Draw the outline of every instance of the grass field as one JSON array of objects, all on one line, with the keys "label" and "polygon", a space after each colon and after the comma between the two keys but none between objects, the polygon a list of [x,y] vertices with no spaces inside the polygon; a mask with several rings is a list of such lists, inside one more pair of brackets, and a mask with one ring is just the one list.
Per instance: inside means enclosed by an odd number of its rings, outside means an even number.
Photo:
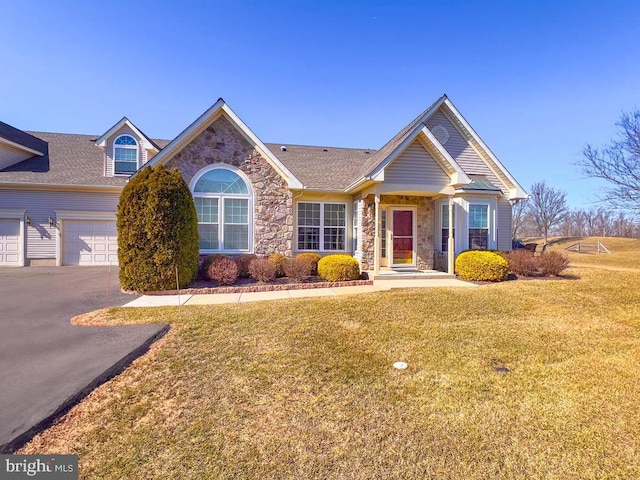
[{"label": "grass field", "polygon": [[[62,420],[22,449],[22,453],[78,453],[82,478],[243,478],[554,479],[640,478],[640,261],[635,240],[604,242],[618,257],[593,256],[592,267],[568,269],[566,278],[555,280],[522,280],[462,289],[416,289],[361,295],[222,306],[140,309],[115,309],[90,321],[122,324],[164,321],[173,324],[169,334],[121,375],[96,390]],[[628,269],[619,271],[592,268],[600,262]],[[408,370],[395,370],[391,365],[398,360],[408,362]]]}]

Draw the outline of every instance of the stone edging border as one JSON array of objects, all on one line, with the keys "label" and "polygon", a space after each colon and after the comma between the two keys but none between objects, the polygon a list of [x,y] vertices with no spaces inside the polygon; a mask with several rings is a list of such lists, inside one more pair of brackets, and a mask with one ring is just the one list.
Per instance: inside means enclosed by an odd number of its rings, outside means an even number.
[{"label": "stone edging border", "polygon": [[187,288],[179,290],[170,290],[146,292],[126,292],[153,296],[164,295],[175,295],[179,294],[184,295],[211,294],[240,293],[263,292],[278,291],[341,287],[352,286],[373,285],[373,280],[356,280],[352,281],[332,282],[298,283],[293,284],[271,285],[267,284],[235,287],[231,286],[223,287],[201,288]]}]

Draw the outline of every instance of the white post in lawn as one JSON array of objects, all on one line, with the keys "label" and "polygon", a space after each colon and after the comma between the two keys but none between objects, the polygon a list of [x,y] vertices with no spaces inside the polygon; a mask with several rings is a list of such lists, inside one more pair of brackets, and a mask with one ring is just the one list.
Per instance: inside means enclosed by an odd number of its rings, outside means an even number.
[{"label": "white post in lawn", "polygon": [[380,211],[380,194],[376,192],[375,197],[374,209],[375,215],[375,223],[374,246],[374,276],[377,276],[379,274],[380,260],[380,251],[381,247],[380,236],[380,224],[381,220]]},{"label": "white post in lawn", "polygon": [[454,261],[455,257],[454,246],[454,237],[453,233],[454,225],[453,226],[454,219],[454,215],[453,211],[454,207],[453,196],[449,196],[449,200],[448,217],[449,215],[448,234],[448,273],[452,275],[454,274]]}]

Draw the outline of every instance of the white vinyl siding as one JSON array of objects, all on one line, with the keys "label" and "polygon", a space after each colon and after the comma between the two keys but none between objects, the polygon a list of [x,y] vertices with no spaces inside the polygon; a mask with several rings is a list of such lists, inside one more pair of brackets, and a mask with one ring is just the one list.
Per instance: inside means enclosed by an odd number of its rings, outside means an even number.
[{"label": "white vinyl siding", "polygon": [[26,152],[25,151],[11,145],[0,144],[0,170],[4,169],[34,156],[34,154]]},{"label": "white vinyl siding", "polygon": [[441,125],[445,127],[449,134],[449,139],[443,146],[446,150],[464,171],[468,175],[482,175],[487,177],[493,184],[506,190],[502,182],[496,177],[492,171],[444,114],[439,110],[427,120],[426,124],[429,129],[433,129],[437,125]]},{"label": "white vinyl siding", "polygon": [[497,246],[498,250],[507,251],[511,251],[512,225],[512,207],[510,202],[505,198],[499,198],[497,202]]},{"label": "white vinyl siding", "polygon": [[138,167],[146,164],[148,160],[148,153],[146,149],[142,147],[142,139],[139,138],[134,131],[125,125],[117,131],[112,137],[106,140],[105,151],[105,176],[110,177],[114,176],[114,143],[115,139],[122,135],[129,135],[133,137],[138,144]]},{"label": "white vinyl siding", "polygon": [[50,227],[48,218],[56,219],[55,210],[77,210],[115,213],[117,208],[119,192],[107,193],[47,191],[43,190],[0,190],[0,209],[13,209],[18,207],[25,210],[32,222],[32,226],[25,226],[26,236],[26,250],[25,255],[27,259],[56,259],[56,239],[57,231],[56,226]]},{"label": "white vinyl siding", "polygon": [[395,161],[385,169],[385,182],[394,183],[423,184],[437,186],[441,188],[447,186],[450,182],[449,176],[431,156],[420,143],[416,141],[409,146]]}]

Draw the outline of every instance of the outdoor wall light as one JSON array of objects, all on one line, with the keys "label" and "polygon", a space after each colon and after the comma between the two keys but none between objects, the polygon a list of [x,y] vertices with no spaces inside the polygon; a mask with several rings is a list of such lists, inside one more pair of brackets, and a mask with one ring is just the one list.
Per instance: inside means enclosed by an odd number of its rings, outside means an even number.
[{"label": "outdoor wall light", "polygon": [[52,228],[56,226],[56,223],[54,219],[50,216],[48,218],[49,226]]},{"label": "outdoor wall light", "polygon": [[31,220],[29,216],[26,216],[25,218],[25,222],[27,226],[31,226],[32,224]]}]

